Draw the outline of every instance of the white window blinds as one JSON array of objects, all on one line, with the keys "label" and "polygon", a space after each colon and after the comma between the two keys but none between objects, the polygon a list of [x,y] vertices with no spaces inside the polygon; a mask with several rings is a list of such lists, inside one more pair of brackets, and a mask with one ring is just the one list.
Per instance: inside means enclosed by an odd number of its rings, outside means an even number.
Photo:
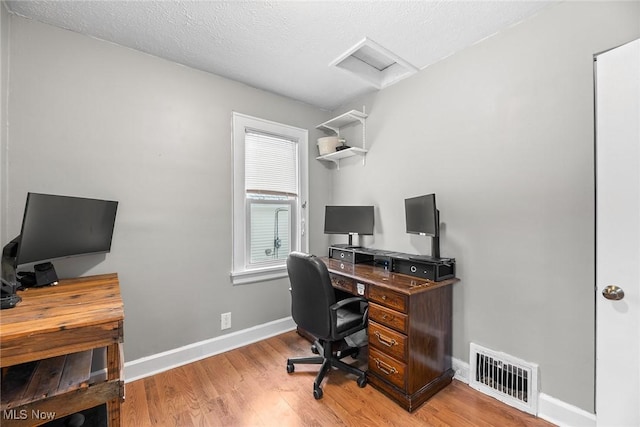
[{"label": "white window blinds", "polygon": [[298,195],[299,191],[298,186],[297,153],[297,142],[263,133],[247,130],[245,137],[245,190],[249,193],[262,193]]}]

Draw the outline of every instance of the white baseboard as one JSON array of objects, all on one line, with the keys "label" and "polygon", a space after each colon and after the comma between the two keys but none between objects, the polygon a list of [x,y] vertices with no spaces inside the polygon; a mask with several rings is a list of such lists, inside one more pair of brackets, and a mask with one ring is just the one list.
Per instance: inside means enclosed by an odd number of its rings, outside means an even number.
[{"label": "white baseboard", "polygon": [[596,427],[596,415],[588,412],[540,392],[538,402],[538,417],[562,427]]},{"label": "white baseboard", "polygon": [[288,317],[260,325],[185,346],[131,361],[125,363],[125,381],[130,382],[190,363],[237,348],[295,329],[296,325],[291,317]]},{"label": "white baseboard", "polygon": [[[538,400],[538,411],[536,416],[561,427],[596,427],[596,415],[552,397],[543,393],[539,393]],[[467,384],[469,383],[470,368],[469,364],[458,359],[452,357],[452,367],[455,372],[454,378]]]},{"label": "white baseboard", "polygon": [[467,384],[469,383],[470,367],[468,363],[463,362],[456,358],[452,358],[452,368],[455,372],[454,379],[458,380]]}]

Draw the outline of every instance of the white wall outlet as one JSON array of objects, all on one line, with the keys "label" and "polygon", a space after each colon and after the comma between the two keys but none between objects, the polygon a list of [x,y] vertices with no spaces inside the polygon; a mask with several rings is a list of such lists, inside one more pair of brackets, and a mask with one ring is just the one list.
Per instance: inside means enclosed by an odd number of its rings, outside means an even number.
[{"label": "white wall outlet", "polygon": [[221,330],[223,330],[231,328],[231,312],[226,312],[228,313],[222,313],[221,316]]}]

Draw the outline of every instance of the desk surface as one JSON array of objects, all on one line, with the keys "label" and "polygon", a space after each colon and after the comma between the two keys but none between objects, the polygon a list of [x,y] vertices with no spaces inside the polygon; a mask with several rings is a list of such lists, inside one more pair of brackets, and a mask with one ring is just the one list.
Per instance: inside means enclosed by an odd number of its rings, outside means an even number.
[{"label": "desk surface", "polygon": [[407,295],[412,295],[445,286],[451,285],[459,281],[458,277],[436,282],[413,276],[393,272],[384,268],[365,263],[353,264],[333,259],[324,256],[322,259],[327,266],[330,272],[339,274],[346,277],[388,288]]},{"label": "desk surface", "polygon": [[[7,366],[69,353],[98,347],[103,341],[105,346],[113,342],[113,333],[122,333],[122,324],[124,317],[124,310],[119,288],[118,276],[114,273],[74,279],[62,280],[58,285],[39,288],[30,288],[19,293],[23,300],[14,308],[3,310],[0,314],[0,366]],[[84,337],[80,336],[85,330],[89,332]],[[122,341],[121,335],[118,339]]]}]

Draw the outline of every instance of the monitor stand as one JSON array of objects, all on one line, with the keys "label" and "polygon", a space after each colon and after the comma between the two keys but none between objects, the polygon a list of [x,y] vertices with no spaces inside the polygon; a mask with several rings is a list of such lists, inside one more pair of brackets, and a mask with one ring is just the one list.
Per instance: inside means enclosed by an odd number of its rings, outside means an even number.
[{"label": "monitor stand", "polygon": [[358,244],[359,245],[354,245],[353,242],[353,236],[355,235],[349,234],[348,237],[348,243],[346,244],[330,244],[330,248],[331,247],[342,249],[357,249],[362,248],[362,246]]},{"label": "monitor stand", "polygon": [[2,251],[2,257],[0,263],[1,270],[0,279],[0,309],[6,309],[15,307],[21,300],[21,297],[16,294],[19,287],[16,280],[15,267],[15,258],[18,244],[16,239],[15,239],[5,246]]},{"label": "monitor stand", "polygon": [[7,309],[15,307],[22,299],[21,297],[15,294],[7,294],[6,296],[4,290],[0,299],[0,309]]},{"label": "monitor stand", "polygon": [[[353,234],[349,234],[348,237],[348,243],[345,249],[357,249],[362,247],[363,246],[357,245],[353,245]],[[357,237],[357,234],[356,235]]]},{"label": "monitor stand", "polygon": [[441,260],[440,255],[439,235],[438,237],[432,237],[432,242],[431,255],[418,255],[410,256],[409,259],[416,261],[437,262]]}]

